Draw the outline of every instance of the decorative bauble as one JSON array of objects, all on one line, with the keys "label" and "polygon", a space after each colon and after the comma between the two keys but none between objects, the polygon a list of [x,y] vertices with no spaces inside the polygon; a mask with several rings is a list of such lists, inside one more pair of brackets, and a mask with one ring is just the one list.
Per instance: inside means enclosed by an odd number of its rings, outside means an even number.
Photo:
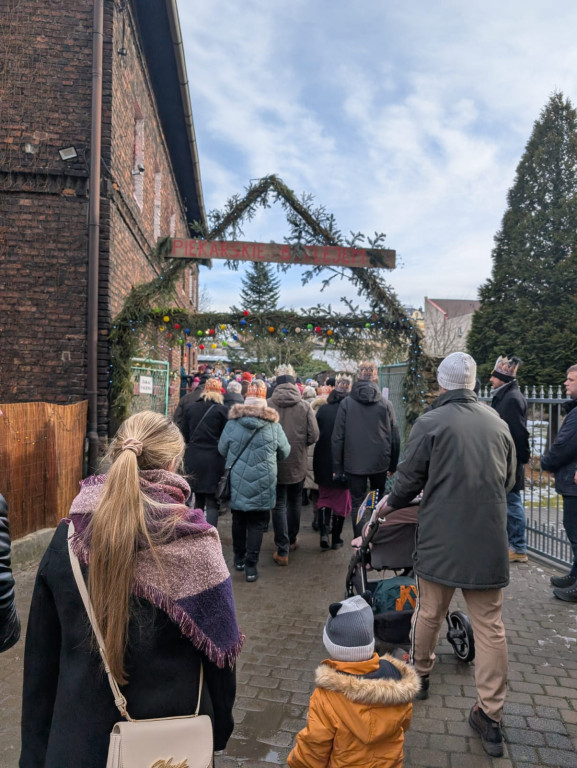
[{"label": "decorative bauble", "polygon": [[166,323],[168,323],[170,321],[170,317],[167,315],[166,315],[163,317],[163,321]]},{"label": "decorative bauble", "polygon": [[215,330],[210,328],[208,332],[210,336],[214,336],[215,334]]},{"label": "decorative bauble", "polygon": [[203,335],[203,331],[202,330],[198,330],[197,332],[197,336],[199,336],[199,337]]},{"label": "decorative bauble", "polygon": [[335,344],[334,339],[330,338],[329,341],[330,344],[334,344],[334,342]]},{"label": "decorative bauble", "polygon": [[178,330],[181,327],[180,324],[176,323],[174,324],[174,328]]},{"label": "decorative bauble", "polygon": [[215,343],[211,344],[211,348],[214,349],[218,348],[217,347],[217,345],[218,344]]},{"label": "decorative bauble", "polygon": [[332,329],[328,329],[327,331],[327,335],[329,336],[333,335],[333,331]]},{"label": "decorative bauble", "polygon": [[155,308],[154,311],[155,314],[160,314],[160,310],[159,308]]},{"label": "decorative bauble", "polygon": [[198,348],[201,350],[204,350],[205,347],[204,344],[200,344]]},{"label": "decorative bauble", "polygon": [[319,334],[323,331],[322,330],[320,326],[316,326],[318,327],[315,327],[315,331],[318,335]]},{"label": "decorative bauble", "polygon": [[282,328],[282,332],[283,334],[287,334],[288,332],[286,328]]},{"label": "decorative bauble", "polygon": [[371,326],[372,325],[368,322],[366,322],[364,327],[366,328],[370,328]]},{"label": "decorative bauble", "polygon": [[301,328],[299,327],[295,327],[295,333],[299,334],[301,332]]},{"label": "decorative bauble", "polygon": [[234,334],[233,335],[233,340],[238,341],[239,338],[238,335]]},{"label": "decorative bauble", "polygon": [[192,343],[190,342],[188,342],[186,346],[189,348],[193,347],[192,346]]},{"label": "decorative bauble", "polygon": [[225,330],[226,329],[226,325],[225,324],[221,324],[220,327],[221,330]]},{"label": "decorative bauble", "polygon": [[186,327],[185,332],[187,335],[190,334],[190,330],[191,329],[187,328]]},{"label": "decorative bauble", "polygon": [[165,326],[159,326],[159,329],[162,333],[165,329]]},{"label": "decorative bauble", "polygon": [[240,322],[241,325],[246,325],[246,321],[247,322],[245,319],[241,319]]},{"label": "decorative bauble", "polygon": [[274,333],[275,330],[274,326],[269,326],[268,329],[270,333]]},{"label": "decorative bauble", "polygon": [[182,338],[180,338],[178,339],[178,343],[181,347],[184,343],[184,342]]},{"label": "decorative bauble", "polygon": [[222,346],[225,347],[227,346],[227,341],[223,340],[222,342]]},{"label": "decorative bauble", "polygon": [[245,310],[244,309],[243,314],[245,317],[249,315],[250,314],[248,310]]},{"label": "decorative bauble", "polygon": [[307,329],[310,330],[312,330],[313,326],[312,322],[307,324]]}]

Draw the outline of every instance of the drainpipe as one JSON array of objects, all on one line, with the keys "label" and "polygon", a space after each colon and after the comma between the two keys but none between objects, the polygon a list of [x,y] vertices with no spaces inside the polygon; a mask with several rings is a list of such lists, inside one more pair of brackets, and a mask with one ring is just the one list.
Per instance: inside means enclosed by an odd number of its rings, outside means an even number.
[{"label": "drainpipe", "polygon": [[104,0],[94,0],[93,21],[91,133],[89,193],[88,259],[87,342],[87,386],[88,408],[88,474],[95,474],[99,451],[98,422],[98,317],[99,271],[100,203],[102,96],[103,62],[103,18]]}]

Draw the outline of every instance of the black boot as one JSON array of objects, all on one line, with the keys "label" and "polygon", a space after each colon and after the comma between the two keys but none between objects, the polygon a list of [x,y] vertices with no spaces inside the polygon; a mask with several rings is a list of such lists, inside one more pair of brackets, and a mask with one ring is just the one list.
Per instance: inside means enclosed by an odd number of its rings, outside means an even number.
[{"label": "black boot", "polygon": [[319,532],[319,510],[316,506],[313,512],[312,530]]},{"label": "black boot", "polygon": [[319,509],[319,520],[320,542],[321,549],[326,550],[330,549],[329,535],[331,515],[331,509],[327,507],[323,507]]},{"label": "black boot", "polygon": [[342,532],[345,518],[341,516],[337,515],[333,515],[332,524],[332,530],[331,532],[332,536],[331,549],[337,549],[342,547],[344,542],[341,537]]}]

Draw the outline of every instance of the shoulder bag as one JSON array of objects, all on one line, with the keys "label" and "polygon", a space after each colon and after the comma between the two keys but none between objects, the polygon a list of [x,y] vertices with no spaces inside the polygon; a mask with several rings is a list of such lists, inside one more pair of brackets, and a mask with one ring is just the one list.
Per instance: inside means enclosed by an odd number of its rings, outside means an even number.
[{"label": "shoulder bag", "polygon": [[226,501],[231,498],[231,488],[230,473],[233,467],[240,457],[244,452],[258,431],[255,429],[253,433],[245,445],[229,467],[226,467],[223,474],[218,482],[216,490],[215,497],[218,502]]},{"label": "shoulder bag", "polygon": [[71,547],[71,538],[74,534],[74,525],[70,522],[68,534],[68,549],[74,577],[94,633],[108,678],[116,706],[124,720],[115,723],[111,733],[106,768],[211,768],[213,760],[213,737],[211,720],[209,715],[198,715],[203,684],[203,666],[201,661],[198,700],[195,714],[187,716],[154,719],[132,720],[127,711],[127,702],[109,668],[103,640],[81,571],[79,562]]},{"label": "shoulder bag", "polygon": [[203,415],[199,422],[195,428],[192,435],[189,440],[189,444],[193,443],[195,434],[196,434],[201,425],[204,420],[215,406],[216,405],[212,404]]}]

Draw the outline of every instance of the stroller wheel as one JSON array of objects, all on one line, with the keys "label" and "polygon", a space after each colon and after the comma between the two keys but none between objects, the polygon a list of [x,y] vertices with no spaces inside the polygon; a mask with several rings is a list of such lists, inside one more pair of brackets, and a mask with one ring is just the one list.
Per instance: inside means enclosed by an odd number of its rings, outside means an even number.
[{"label": "stroller wheel", "polygon": [[456,610],[448,614],[447,621],[449,628],[447,632],[447,639],[453,648],[456,656],[463,662],[470,662],[474,660],[475,654],[475,648],[472,624],[468,616],[464,612]]}]

